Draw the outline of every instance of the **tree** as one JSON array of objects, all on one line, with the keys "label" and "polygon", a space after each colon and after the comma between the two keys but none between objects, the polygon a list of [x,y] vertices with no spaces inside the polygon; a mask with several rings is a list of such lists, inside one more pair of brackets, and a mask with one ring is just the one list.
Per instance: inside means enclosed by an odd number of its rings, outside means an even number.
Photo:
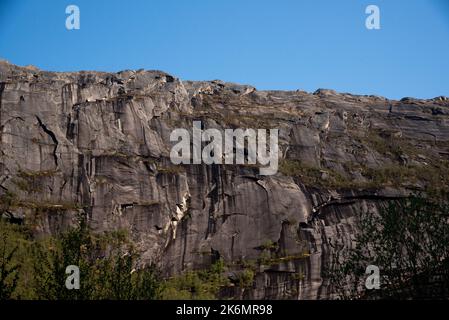
[{"label": "tree", "polygon": [[[36,281],[36,290],[40,298],[52,300],[78,300],[89,299],[92,295],[92,290],[91,283],[88,276],[92,266],[88,254],[91,248],[91,234],[81,218],[78,226],[56,236],[38,242],[34,248],[34,270]],[[68,265],[75,265],[79,267],[82,278],[80,290],[68,290],[65,285],[65,281],[67,277],[66,270]]]},{"label": "tree", "polygon": [[[78,300],[105,299],[114,300],[155,299],[159,297],[161,281],[154,265],[137,268],[137,252],[125,233],[121,232],[112,232],[100,234],[93,234],[81,219],[79,226],[40,243],[35,252],[35,263],[36,287],[39,297],[52,300]],[[65,270],[68,265],[75,265],[79,267],[80,273],[80,290],[68,290],[65,286],[66,275]]]},{"label": "tree", "polygon": [[13,231],[0,217],[0,231],[1,229],[0,238],[0,300],[9,299],[11,298],[13,293],[17,286],[19,271],[19,265],[14,261],[14,257],[19,247],[15,242],[12,236]]},{"label": "tree", "polygon": [[[409,198],[391,202],[386,205],[377,213],[361,213],[358,218],[358,228],[352,246],[348,248],[341,243],[332,243],[334,253],[326,275],[333,291],[341,298],[347,299],[362,298],[370,299],[381,298],[411,299],[444,298],[449,297],[449,209],[448,202],[443,200],[431,200],[418,196],[414,196]],[[368,276],[365,272],[368,265],[378,266],[380,273],[380,290],[368,290],[365,286],[365,281]]]}]

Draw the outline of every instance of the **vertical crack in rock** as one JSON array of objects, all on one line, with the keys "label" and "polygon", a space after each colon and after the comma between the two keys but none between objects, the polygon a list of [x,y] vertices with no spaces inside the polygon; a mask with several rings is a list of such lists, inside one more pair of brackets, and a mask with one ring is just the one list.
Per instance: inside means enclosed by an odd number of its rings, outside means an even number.
[{"label": "vertical crack in rock", "polygon": [[176,238],[176,233],[178,224],[183,221],[186,216],[190,214],[190,195],[187,191],[182,197],[181,203],[177,204],[176,205],[176,214],[171,218],[170,225],[172,226],[173,230],[173,240],[177,239]]},{"label": "vertical crack in rock", "polygon": [[207,230],[205,234],[205,240],[210,236],[208,235],[215,233],[216,230],[215,213],[218,208],[215,207],[219,204],[219,199],[221,183],[221,173],[218,165],[212,164],[211,169],[211,181],[213,188],[206,197],[210,197],[210,205],[208,215],[208,223]]},{"label": "vertical crack in rock", "polygon": [[48,134],[54,143],[53,155],[56,168],[57,166],[58,168],[58,160],[56,150],[57,152],[58,145],[59,143],[54,132],[49,129],[48,128],[36,114],[36,118],[38,121],[39,125],[43,130],[44,132]]}]

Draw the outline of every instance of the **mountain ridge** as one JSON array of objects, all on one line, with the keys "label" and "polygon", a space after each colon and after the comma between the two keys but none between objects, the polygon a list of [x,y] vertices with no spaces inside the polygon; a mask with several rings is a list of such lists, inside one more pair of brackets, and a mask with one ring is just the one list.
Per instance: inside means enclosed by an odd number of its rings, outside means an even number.
[{"label": "mountain ridge", "polygon": [[[238,287],[229,288],[223,296],[258,299],[324,299],[333,295],[324,277],[324,270],[333,253],[332,241],[338,240],[350,247],[358,212],[376,212],[388,202],[418,192],[443,192],[449,187],[449,102],[447,98],[389,100],[382,97],[351,95],[320,88],[312,94],[301,91],[259,91],[250,86],[212,81],[182,81],[162,71],[80,72],[71,73],[41,71],[0,62],[0,129],[1,137],[0,178],[0,196],[12,198],[3,215],[30,225],[37,237],[57,233],[75,224],[77,216],[83,215],[94,232],[122,229],[128,230],[140,252],[139,264],[156,263],[168,277],[188,270],[207,268],[221,258],[227,266],[230,278],[234,278],[249,268],[254,272],[252,284],[241,292]],[[280,166],[277,175],[263,177],[258,174],[258,168],[250,165],[173,165],[170,160],[170,132],[176,128],[191,128],[194,120],[201,120],[205,128],[275,128],[279,129]]]}]

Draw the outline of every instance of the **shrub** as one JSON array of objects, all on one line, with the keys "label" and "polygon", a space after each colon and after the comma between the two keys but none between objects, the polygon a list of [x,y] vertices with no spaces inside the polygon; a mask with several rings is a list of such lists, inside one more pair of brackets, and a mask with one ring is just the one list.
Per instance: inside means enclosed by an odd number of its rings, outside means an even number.
[{"label": "shrub", "polygon": [[[430,200],[415,196],[407,199],[391,202],[377,214],[373,213],[362,213],[359,217],[358,230],[356,234],[353,248],[344,247],[341,243],[333,243],[334,255],[327,271],[327,277],[336,293],[340,298],[397,298],[401,299],[420,298],[442,298],[447,299],[449,294],[449,223],[447,215],[449,211],[448,201],[442,200]],[[381,289],[374,292],[367,290],[364,285],[366,279],[365,270],[368,265],[374,265],[379,268]]]}]

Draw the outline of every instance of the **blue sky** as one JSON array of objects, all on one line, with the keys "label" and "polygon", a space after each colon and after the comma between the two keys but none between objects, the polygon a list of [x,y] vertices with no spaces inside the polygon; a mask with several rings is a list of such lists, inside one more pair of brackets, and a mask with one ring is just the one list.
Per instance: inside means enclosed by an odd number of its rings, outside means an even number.
[{"label": "blue sky", "polygon": [[[151,0],[141,1],[95,0],[16,1],[0,0],[0,57],[19,65],[35,65],[42,69],[58,71],[92,70],[115,71],[126,69],[159,69],[186,80],[204,80],[221,79],[226,81],[250,84],[259,89],[303,90],[313,91],[320,87],[360,94],[376,94],[396,99],[406,96],[426,98],[449,94],[449,1],[443,0],[327,0],[280,0],[276,1],[252,0]],[[79,6],[81,13],[81,29],[69,31],[65,27],[65,7],[71,3]],[[380,7],[381,30],[369,30],[365,28],[365,9],[370,3]]]}]

